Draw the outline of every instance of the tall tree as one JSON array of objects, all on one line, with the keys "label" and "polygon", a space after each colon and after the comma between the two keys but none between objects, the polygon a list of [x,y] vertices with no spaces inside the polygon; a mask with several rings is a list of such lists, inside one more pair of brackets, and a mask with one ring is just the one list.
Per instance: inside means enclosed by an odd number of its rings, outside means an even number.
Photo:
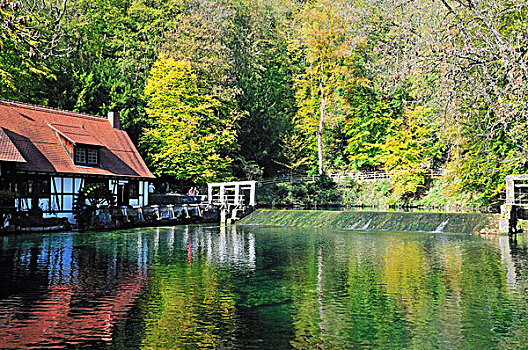
[{"label": "tall tree", "polygon": [[[442,118],[439,141],[447,145],[447,165],[452,182],[461,184],[461,189],[486,192],[489,199],[496,197],[504,183],[504,176],[512,172],[524,172],[528,167],[528,144],[524,135],[528,119],[526,107],[527,57],[524,43],[527,37],[526,21],[527,7],[514,1],[470,1],[446,0],[432,2],[420,0],[404,1],[379,1],[363,2],[373,24],[369,29],[373,33],[385,27],[385,37],[374,50],[379,59],[371,68],[379,73],[379,83],[385,93],[403,88],[407,88],[416,103],[433,111],[438,121]],[[432,122],[431,117],[422,123]],[[480,182],[474,179],[487,179]]]},{"label": "tall tree", "polygon": [[304,67],[297,77],[296,86],[296,93],[298,109],[297,116],[305,131],[312,139],[315,135],[317,154],[317,165],[319,173],[324,171],[323,134],[327,122],[343,117],[346,106],[343,94],[345,86],[355,80],[353,65],[354,50],[362,39],[354,35],[355,15],[354,9],[347,1],[320,0],[306,6],[305,10],[301,12],[299,40],[293,40],[293,44],[303,51],[304,61]]},{"label": "tall tree", "polygon": [[[237,123],[240,148],[240,160],[256,163],[268,176],[280,171],[284,162],[281,152],[281,141],[292,128],[292,118],[295,112],[295,100],[293,86],[293,79],[290,68],[292,64],[288,54],[287,37],[289,25],[298,6],[293,3],[282,3],[278,1],[260,0],[233,0],[234,15],[226,43],[234,60],[233,71],[236,86],[240,92],[237,96],[238,106],[244,113]],[[239,172],[239,176],[247,176],[243,172]]]},{"label": "tall tree", "polygon": [[0,1],[0,97],[31,101],[32,93],[36,86],[35,81],[41,82],[44,77],[54,78],[46,62],[49,57],[65,53],[68,49],[61,49],[58,44],[62,34],[61,28],[63,15],[65,10],[65,1],[36,2],[35,1]]},{"label": "tall tree", "polygon": [[189,62],[161,55],[151,71],[151,75],[145,88],[149,126],[141,138],[141,148],[145,151],[147,161],[156,175],[171,175],[177,179],[191,181],[199,184],[228,179],[231,173],[231,160],[227,154],[235,139],[233,115],[223,110],[224,106],[217,96],[209,94],[198,86],[198,78]]},{"label": "tall tree", "polygon": [[434,169],[442,154],[442,149],[437,141],[438,126],[430,122],[431,111],[417,106],[415,109],[407,108],[402,112],[402,117],[393,120],[394,131],[388,135],[381,146],[381,151],[377,158],[383,165],[385,171],[393,176],[391,182],[395,194],[406,199],[418,196],[424,192],[427,178]]},{"label": "tall tree", "polygon": [[143,92],[148,74],[164,40],[163,35],[172,24],[171,19],[179,9],[178,1],[165,1],[155,0],[146,2],[135,0],[69,0],[61,20],[60,40],[58,40],[58,48],[62,49],[62,54],[49,57],[45,62],[56,79],[47,79],[37,83],[31,100],[50,106],[99,115],[103,115],[112,110],[121,112],[122,124],[132,137],[133,141],[137,141],[145,124]]}]

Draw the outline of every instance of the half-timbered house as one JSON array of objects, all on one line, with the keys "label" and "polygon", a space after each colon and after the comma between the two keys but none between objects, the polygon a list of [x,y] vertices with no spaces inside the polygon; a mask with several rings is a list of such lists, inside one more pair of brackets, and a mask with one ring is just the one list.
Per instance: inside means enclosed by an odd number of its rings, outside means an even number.
[{"label": "half-timbered house", "polygon": [[87,184],[103,184],[113,191],[117,205],[144,206],[148,204],[148,182],[154,177],[147,167],[127,134],[121,127],[118,113],[109,113],[108,118],[60,110],[10,101],[0,100],[0,189],[9,190],[16,194],[15,206],[20,210],[26,210],[37,205],[41,208],[46,216],[67,217],[73,221],[73,207],[75,195]]}]

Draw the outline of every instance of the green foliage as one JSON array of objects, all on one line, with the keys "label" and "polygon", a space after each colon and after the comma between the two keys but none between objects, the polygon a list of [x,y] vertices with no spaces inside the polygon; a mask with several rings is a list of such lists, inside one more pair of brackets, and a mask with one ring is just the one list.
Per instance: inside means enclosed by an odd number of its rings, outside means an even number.
[{"label": "green foliage", "polygon": [[240,158],[239,161],[240,165],[240,169],[243,173],[245,179],[250,181],[257,180],[262,180],[263,176],[263,168],[259,167],[257,163],[253,161],[247,161],[243,158]]},{"label": "green foliage", "polygon": [[43,62],[40,50],[44,44],[44,39],[47,33],[41,24],[46,19],[44,13],[31,12],[18,1],[1,1],[0,6],[0,98],[18,99],[25,100],[30,99],[34,88],[35,81],[41,82],[44,77],[54,78],[51,72]]},{"label": "green foliage", "polygon": [[173,176],[177,179],[191,181],[198,184],[228,179],[230,175],[230,165],[231,159],[227,154],[227,150],[235,143],[235,133],[233,125],[233,117],[224,107],[218,97],[208,94],[198,87],[198,79],[188,61],[178,61],[171,57],[161,56],[156,63],[151,72],[151,76],[145,89],[149,127],[144,133],[141,139],[141,147],[145,152],[147,161],[151,166],[154,173],[158,175],[164,174]]},{"label": "green foliage", "polygon": [[68,4],[61,19],[60,47],[65,53],[49,56],[45,62],[57,79],[47,79],[37,83],[39,91],[35,91],[25,100],[55,107],[98,115],[104,115],[110,111],[120,111],[123,127],[127,130],[133,141],[137,141],[145,125],[145,117],[143,91],[149,72],[163,41],[163,33],[173,22],[169,20],[174,14],[172,10],[173,1],[101,0],[90,1],[84,0],[71,0]]},{"label": "green foliage", "polygon": [[394,194],[406,198],[414,197],[418,195],[425,189],[427,176],[434,170],[435,160],[441,156],[441,151],[438,147],[434,136],[436,133],[435,126],[431,121],[432,113],[425,109],[419,107],[414,110],[407,110],[403,113],[403,117],[394,121],[394,132],[386,137],[384,144],[381,147],[381,153],[378,157],[379,161],[383,164],[385,169],[392,177],[392,183]]},{"label": "green foliage", "polygon": [[290,174],[307,172],[311,163],[309,151],[309,146],[305,138],[301,134],[294,132],[282,135],[281,147],[282,145],[282,161],[277,161],[278,163],[286,168]]},{"label": "green foliage", "polygon": [[361,185],[355,181],[351,178],[345,178],[340,185],[340,189],[342,194],[342,201],[345,206],[350,206],[361,205],[362,201],[361,200]]},{"label": "green foliage", "polygon": [[[451,1],[429,3],[422,0],[405,3],[331,0],[296,1],[292,0],[72,0],[63,8],[50,1],[35,2],[23,1],[0,1],[0,97],[99,115],[120,110],[123,126],[127,130],[156,175],[171,175],[178,179],[198,183],[233,178],[257,179],[278,174],[336,172],[355,170],[386,170],[394,179],[385,201],[364,197],[363,187],[343,189],[344,203],[410,203],[423,197],[430,187],[429,171],[446,167],[454,194],[470,193],[488,203],[497,203],[502,196],[505,176],[528,171],[526,129],[528,117],[525,73],[526,9],[511,2],[499,2],[494,7],[483,1],[470,8]],[[319,203],[307,185],[301,189],[285,189],[287,202]]]},{"label": "green foliage", "polygon": [[239,93],[236,98],[239,109],[245,112],[237,122],[237,133],[240,146],[240,156],[248,161],[255,161],[268,176],[277,172],[289,161],[283,153],[289,150],[283,143],[293,128],[291,117],[295,112],[295,100],[291,70],[292,64],[288,50],[287,39],[284,34],[285,27],[284,8],[279,2],[264,0],[251,1],[247,0],[233,1],[234,15],[227,36],[226,44],[233,56],[233,73]]},{"label": "green foliage", "polygon": [[296,79],[296,98],[298,107],[296,117],[301,129],[310,143],[312,148],[317,154],[318,173],[323,174],[325,146],[323,142],[323,135],[327,128],[326,124],[333,124],[343,119],[348,107],[344,94],[347,86],[365,80],[357,74],[354,63],[356,46],[360,45],[349,34],[354,24],[354,18],[344,18],[346,14],[354,16],[346,11],[347,2],[339,1],[321,0],[307,3],[300,15],[301,24],[298,35],[290,44],[294,50],[299,50],[303,53],[304,57]]},{"label": "green foliage", "polygon": [[483,196],[476,193],[473,194],[461,191],[454,186],[452,182],[445,178],[438,178],[440,179],[435,179],[431,187],[423,197],[413,202],[414,205],[435,208],[441,208],[447,210],[458,210],[483,206]]},{"label": "green foliage", "polygon": [[281,183],[263,188],[259,188],[259,203],[272,206],[283,206],[290,207],[294,206],[311,207],[315,207],[337,205],[341,202],[341,196],[336,184],[328,175],[324,174],[315,179],[315,181],[308,181],[289,183]]},{"label": "green foliage", "polygon": [[386,179],[377,181],[358,183],[351,178],[346,178],[343,182],[339,183],[339,189],[342,194],[342,205],[349,207],[355,207],[362,206],[383,208],[395,203],[397,201],[397,197],[392,196],[390,180]]},{"label": "green foliage", "polygon": [[354,169],[369,168],[375,168],[383,164],[379,158],[383,151],[383,146],[387,137],[393,133],[395,124],[397,124],[401,114],[401,108],[402,101],[398,98],[383,99],[370,89],[360,87],[349,92],[351,103],[354,106],[346,120],[343,130],[344,134],[348,137],[348,144],[346,150],[350,164]]},{"label": "green foliage", "polygon": [[516,174],[525,174],[528,169],[528,159],[524,157],[520,156],[515,144],[500,131],[491,140],[484,138],[473,140],[462,145],[460,154],[458,159],[453,160],[449,165],[450,181],[455,185],[456,192],[463,193],[477,193],[484,198],[485,204],[496,204],[504,194],[506,187],[505,179],[507,175]]}]

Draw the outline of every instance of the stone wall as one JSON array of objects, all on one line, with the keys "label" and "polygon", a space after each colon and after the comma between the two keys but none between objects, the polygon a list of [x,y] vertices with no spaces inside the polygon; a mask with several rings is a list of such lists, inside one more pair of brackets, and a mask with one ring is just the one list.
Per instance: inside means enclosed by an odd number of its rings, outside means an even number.
[{"label": "stone wall", "polygon": [[128,227],[155,226],[184,224],[206,222],[219,222],[219,211],[213,207],[199,206],[192,206],[185,204],[181,205],[168,205],[152,206],[141,208],[106,208],[98,209],[91,221],[90,225],[85,229],[112,229]]}]

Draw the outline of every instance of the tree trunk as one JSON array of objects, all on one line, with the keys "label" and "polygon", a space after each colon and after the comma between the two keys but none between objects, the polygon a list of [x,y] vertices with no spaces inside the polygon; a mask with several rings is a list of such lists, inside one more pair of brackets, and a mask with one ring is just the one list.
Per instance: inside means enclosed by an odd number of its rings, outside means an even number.
[{"label": "tree trunk", "polygon": [[318,154],[319,175],[323,173],[323,158],[322,139],[322,135],[324,123],[325,116],[326,102],[326,96],[325,98],[323,87],[321,81],[320,83],[321,98],[320,113],[319,126],[317,132]]}]

